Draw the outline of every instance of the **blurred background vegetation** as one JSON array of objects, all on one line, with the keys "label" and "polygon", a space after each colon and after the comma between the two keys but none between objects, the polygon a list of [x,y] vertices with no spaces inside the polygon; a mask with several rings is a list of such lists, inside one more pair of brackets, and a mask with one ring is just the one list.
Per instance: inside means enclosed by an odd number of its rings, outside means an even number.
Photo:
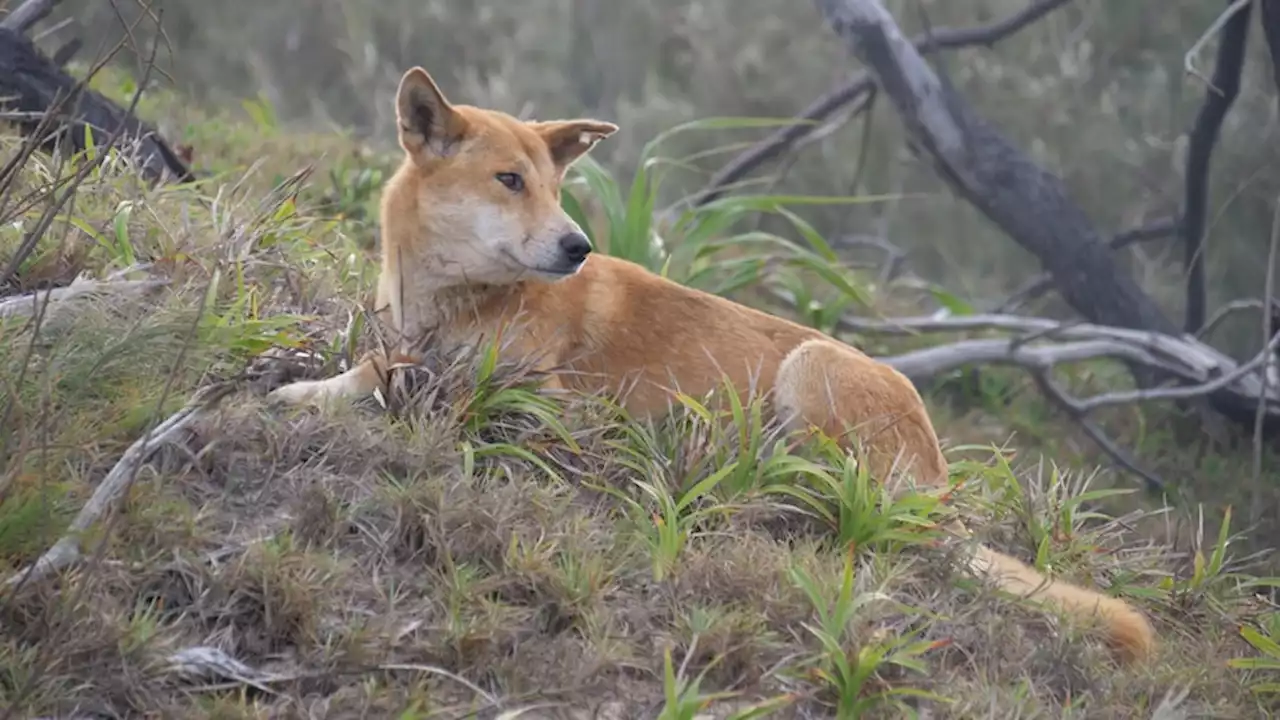
[{"label": "blurred background vegetation", "polygon": [[[292,0],[288,2],[156,0],[168,37],[159,59],[177,89],[204,103],[223,106],[261,95],[284,122],[320,129],[340,125],[387,147],[394,142],[391,102],[400,73],[416,63],[428,68],[453,100],[539,117],[590,115],[618,122],[624,130],[597,150],[595,158],[624,176],[630,176],[645,141],[681,122],[713,115],[787,117],[859,70],[810,3],[772,0],[658,0],[624,3],[607,0]],[[1176,212],[1180,203],[1183,137],[1205,92],[1204,82],[1183,73],[1184,54],[1221,11],[1224,4],[1186,0],[1079,0],[993,47],[945,53],[940,67],[977,108],[1048,169],[1063,177],[1077,200],[1105,233]],[[862,118],[838,127],[781,164],[767,168],[777,192],[821,194],[906,192],[912,196],[899,202],[807,209],[806,217],[829,236],[874,234],[905,250],[909,270],[979,304],[996,301],[1038,270],[1037,262],[944,188],[931,169],[906,152],[893,110],[878,102],[867,129]],[[1226,122],[1215,158],[1207,257],[1211,306],[1261,292],[1273,201],[1280,189],[1274,87],[1256,21],[1242,91]],[[886,5],[908,32],[919,32],[922,8],[933,27],[988,23],[1024,8],[1027,0],[889,0]],[[1121,252],[1121,258],[1173,317],[1180,317],[1183,303],[1181,248],[1169,239]],[[142,10],[89,0],[68,0],[57,15],[76,18],[50,35],[89,38],[87,51],[120,38],[119,14]],[[1240,357],[1259,346],[1254,317],[1243,315],[1219,329],[1216,343]],[[669,201],[696,189],[732,154],[721,151],[667,182]],[[742,131],[681,136],[667,153],[727,148],[753,138]],[[153,23],[141,22],[134,31],[143,48]],[[1213,59],[1212,42],[1198,60],[1207,74]],[[1049,297],[1037,312],[1062,312]],[[141,65],[139,57],[122,54],[121,64]]]},{"label": "blurred background vegetation", "polygon": [[[529,117],[592,116],[617,122],[623,129],[592,154],[618,177],[631,177],[646,142],[682,122],[713,116],[789,117],[860,70],[809,2],[770,0],[658,0],[624,3],[607,0],[293,0],[286,2],[155,0],[166,32],[157,63],[169,74],[163,81],[204,108],[239,108],[299,130],[351,132],[378,148],[394,151],[393,97],[399,76],[411,65],[426,66],[453,101],[499,108]],[[933,62],[973,104],[1041,165],[1062,177],[1076,200],[1103,232],[1115,232],[1179,212],[1185,135],[1206,92],[1205,82],[1184,73],[1184,55],[1224,9],[1224,3],[1186,0],[1078,0],[997,44],[936,55]],[[1038,262],[947,189],[929,166],[907,151],[895,111],[880,101],[871,113],[834,126],[798,151],[757,173],[755,190],[792,194],[902,194],[892,202],[804,207],[803,215],[827,237],[875,236],[903,250],[907,271],[981,308],[992,307],[1040,270]],[[1257,23],[1253,23],[1242,91],[1227,119],[1213,159],[1207,249],[1210,311],[1234,299],[1261,296],[1275,199],[1280,190],[1275,84]],[[50,47],[76,36],[86,39],[81,61],[120,40],[125,24],[134,25],[132,47],[148,47],[153,26],[133,4],[66,0],[40,44]],[[680,134],[664,147],[666,157],[700,156],[663,182],[664,201],[672,202],[696,190],[739,149],[768,131],[729,131]],[[1116,256],[1174,319],[1183,315],[1184,285],[1180,243],[1165,239],[1132,246]],[[906,33],[922,31],[921,8],[934,28],[972,26],[999,20],[1027,7],[1027,0],[885,0]],[[1256,315],[1242,312],[1215,330],[1211,342],[1240,359],[1261,347]],[[1216,500],[1221,478],[1248,466],[1247,449],[1232,461],[1196,458],[1203,499]],[[1170,448],[1153,447],[1154,423],[1117,436],[1156,464],[1187,466]],[[917,314],[937,307],[919,286],[889,313]],[[1052,293],[1023,311],[1059,317],[1074,316]],[[162,132],[176,142],[200,143],[171,117],[157,117]],[[997,412],[995,422],[1026,436],[1057,437],[1055,430],[1021,425]],[[125,51],[115,64],[141,73],[143,58]],[[1216,43],[1210,41],[1196,62],[1207,75]],[[794,232],[783,219],[760,220],[780,235]],[[1042,404],[1030,421],[1046,416]]]}]

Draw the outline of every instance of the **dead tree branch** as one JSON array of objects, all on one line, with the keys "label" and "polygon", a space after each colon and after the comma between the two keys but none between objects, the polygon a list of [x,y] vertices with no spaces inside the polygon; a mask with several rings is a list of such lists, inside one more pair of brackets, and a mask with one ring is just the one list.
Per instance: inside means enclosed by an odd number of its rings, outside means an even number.
[{"label": "dead tree branch", "polygon": [[[947,184],[1025,249],[1039,257],[1066,302],[1091,323],[1171,338],[1181,335],[1178,327],[1146,292],[1111,257],[1110,250],[1086,214],[1071,199],[1062,180],[1034,163],[954,90],[943,83],[901,31],[879,0],[814,0],[826,22],[868,68],[897,111],[907,132],[910,148],[930,161]],[[1209,396],[1211,407],[1242,426],[1252,427],[1259,396],[1258,387],[1243,393],[1234,386]],[[1129,365],[1140,384],[1151,385],[1156,378],[1145,365]],[[1218,427],[1220,420],[1207,413],[1206,422]],[[1202,414],[1209,410],[1201,398],[1195,401]],[[1219,359],[1235,367],[1232,361],[1214,350]]]},{"label": "dead tree branch", "polygon": [[[704,189],[692,197],[691,204],[696,207],[713,201],[724,195],[729,186],[741,180],[758,167],[782,155],[840,109],[862,100],[873,91],[875,80],[869,73],[860,72],[844,84],[815,100],[796,117],[796,123],[781,128],[736,157],[715,174]],[[997,42],[1016,33],[1072,0],[1038,0],[1023,10],[995,23],[969,28],[940,28],[913,38],[912,42],[920,54],[929,54],[937,51],[977,46],[991,47]]]},{"label": "dead tree branch", "polygon": [[924,59],[906,39],[879,0],[815,0],[823,15],[855,56],[868,66],[902,118],[913,149],[932,161],[940,175],[961,195],[1047,266],[1067,301],[1093,323],[1176,334],[1177,328],[1143,290],[1112,261],[1109,249],[1085,214],[1070,199],[1062,181],[1038,166],[974,111],[964,99],[946,89]]},{"label": "dead tree branch", "polygon": [[[1033,341],[1050,341],[1070,343],[1102,341],[1128,346],[1128,350],[1120,351],[1111,346],[1094,345],[1094,349],[1113,348],[1092,357],[1108,356],[1154,368],[1192,384],[1206,384],[1220,377],[1229,376],[1228,382],[1186,393],[1186,397],[1209,394],[1221,390],[1229,390],[1249,399],[1254,408],[1262,398],[1262,382],[1253,365],[1245,374],[1235,372],[1242,366],[1224,353],[1188,335],[1172,335],[1087,323],[1064,323],[1050,319],[1009,315],[981,314],[941,318],[929,317],[910,317],[878,320],[846,314],[837,321],[838,330],[854,333],[905,336],[927,333],[957,333],[981,331],[996,331],[1014,334],[1020,337],[996,341],[1024,350],[1034,348]],[[947,359],[919,369],[936,373],[978,362],[996,362],[991,350],[976,351],[977,345],[961,351],[942,345],[918,353],[936,353],[934,357]],[[1048,357],[1053,363],[1085,359],[1088,355],[1078,350],[1066,357]],[[1266,393],[1270,404],[1280,400],[1280,391],[1273,388]],[[1008,363],[1017,364],[1016,358],[1007,358]]]},{"label": "dead tree branch", "polygon": [[1112,439],[1095,423],[1087,417],[1087,412],[1064,390],[1052,380],[1049,371],[1034,371],[1033,376],[1044,395],[1065,412],[1079,425],[1086,435],[1120,466],[1142,479],[1148,491],[1156,493],[1163,492],[1166,488],[1165,482],[1157,475],[1146,469]]},{"label": "dead tree branch", "polygon": [[[1187,273],[1187,292],[1184,330],[1189,333],[1196,333],[1205,323],[1207,300],[1205,278],[1203,240],[1206,226],[1210,161],[1223,121],[1239,92],[1252,4],[1251,0],[1233,0],[1214,27],[1223,26],[1212,78],[1205,91],[1204,100],[1189,136],[1186,165],[1186,177],[1183,215],[1184,247],[1184,267]],[[1188,52],[1187,67],[1192,73],[1191,58],[1203,40]],[[1212,27],[1205,37],[1212,35]]]}]

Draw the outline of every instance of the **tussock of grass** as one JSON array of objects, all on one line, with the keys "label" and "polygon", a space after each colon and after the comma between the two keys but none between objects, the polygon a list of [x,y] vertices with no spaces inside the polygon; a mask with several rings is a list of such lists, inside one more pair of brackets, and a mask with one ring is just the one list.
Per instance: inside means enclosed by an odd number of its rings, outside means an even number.
[{"label": "tussock of grass", "polygon": [[[322,410],[268,408],[260,392],[283,374],[328,374],[374,340],[357,304],[372,283],[371,167],[390,163],[342,146],[303,176],[288,135],[200,156],[220,176],[193,186],[148,190],[117,165],[91,176],[69,217],[50,232],[7,293],[67,282],[81,272],[98,278],[143,262],[168,284],[154,296],[78,305],[37,332],[25,319],[0,324],[0,407],[9,408],[0,453],[0,575],[10,576],[42,553],[127,446],[201,385],[248,373],[258,378],[150,460],[115,513],[83,541],[90,559],[50,579],[0,593],[0,704],[22,717],[79,713],[179,717],[338,716],[457,717],[537,706],[524,717],[676,717],[754,717],[899,717],[910,707],[934,717],[1147,717],[1171,693],[1190,716],[1255,717],[1275,676],[1277,614],[1252,600],[1247,567],[1232,565],[1225,534],[1189,555],[1131,532],[1141,512],[1110,520],[1096,510],[1110,495],[1089,488],[1093,477],[961,448],[953,453],[962,487],[893,500],[829,442],[783,434],[751,403],[715,417],[699,398],[678,398],[681,412],[659,424],[632,422],[605,399],[539,395],[524,370],[500,364],[491,347],[406,370],[390,396]],[[847,307],[859,287],[793,210],[797,241],[759,233],[731,236],[736,219],[783,206],[763,198],[684,215],[674,227],[703,244],[684,245],[675,260],[652,248],[650,178],[640,175],[626,205],[576,209],[598,240],[687,280],[726,290],[758,283],[761,273]],[[1152,667],[1119,671],[1094,635],[956,573],[936,522],[957,512],[989,543],[1063,576],[1126,596],[1152,614],[1165,643]],[[193,678],[173,670],[174,653],[193,648],[221,651],[262,676]],[[270,346],[310,345],[319,359],[295,367],[258,358]],[[251,136],[244,124],[205,118],[199,136]],[[38,157],[21,177],[29,190],[59,171]],[[17,247],[22,216],[0,229],[0,249]],[[581,182],[598,188],[616,181],[590,165]],[[1228,658],[1250,658],[1254,667],[1227,667]]]}]

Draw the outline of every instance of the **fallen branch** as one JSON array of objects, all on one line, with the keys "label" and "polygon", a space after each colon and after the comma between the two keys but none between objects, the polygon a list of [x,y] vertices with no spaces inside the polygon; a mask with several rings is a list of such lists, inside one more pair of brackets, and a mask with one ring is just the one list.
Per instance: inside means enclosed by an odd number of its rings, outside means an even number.
[{"label": "fallen branch", "polygon": [[[1036,339],[1075,342],[1105,340],[1149,353],[1158,359],[1157,363],[1141,363],[1167,370],[1189,382],[1202,383],[1235,370],[1239,365],[1224,353],[1189,336],[1174,336],[1146,331],[1084,323],[1064,323],[1050,319],[1009,315],[986,314],[946,317],[911,317],[877,320],[846,314],[837,321],[837,329],[847,332],[904,336],[926,333],[958,332],[992,330],[1031,336]],[[1261,380],[1246,374],[1236,379],[1230,387],[1235,391],[1255,399],[1261,396]],[[1011,341],[1028,347],[1025,337]],[[788,299],[789,295],[778,292],[779,299]]]},{"label": "fallen branch", "polygon": [[[869,73],[861,72],[841,86],[816,99],[796,117],[796,123],[781,128],[736,157],[715,174],[706,187],[692,198],[691,204],[696,207],[713,201],[724,195],[729,186],[743,178],[759,166],[781,155],[842,108],[862,99],[873,91],[876,82]],[[1072,0],[1038,0],[1023,10],[995,23],[971,28],[940,28],[912,39],[919,53],[928,54],[941,50],[978,46],[992,46],[997,42],[1016,33]]]},{"label": "fallen branch", "polygon": [[65,534],[34,563],[6,580],[5,587],[15,587],[30,581],[38,581],[75,563],[81,558],[80,537],[106,514],[127,492],[142,465],[161,447],[175,439],[181,432],[216,407],[218,403],[238,387],[236,383],[229,382],[208,386],[197,392],[187,405],[131,445],[97,488],[69,526]]},{"label": "fallen branch", "polygon": [[188,679],[204,680],[209,679],[225,681],[216,687],[220,689],[230,686],[246,685],[269,694],[278,694],[268,686],[296,682],[300,680],[375,672],[410,672],[440,676],[458,683],[482,698],[491,706],[498,707],[502,704],[498,698],[459,674],[433,665],[410,663],[392,663],[374,664],[351,668],[269,673],[250,666],[216,647],[196,646],[177,651],[168,657],[169,671]]},{"label": "fallen branch", "polygon": [[[1090,412],[1102,407],[1165,400],[1181,400],[1204,397],[1228,388],[1243,393],[1253,393],[1260,417],[1280,418],[1280,396],[1273,385],[1268,388],[1267,373],[1280,346],[1279,333],[1250,361],[1242,365],[1190,336],[1174,337],[1081,323],[1065,325],[1047,319],[994,315],[978,315],[948,318],[903,318],[882,322],[847,315],[838,322],[841,329],[871,334],[909,335],[924,332],[947,332],[996,329],[1020,333],[1022,337],[995,339],[968,339],[893,356],[878,357],[918,384],[961,367],[982,364],[1005,364],[1029,370],[1045,397],[1070,416],[1095,443],[1122,468],[1140,477],[1150,491],[1165,489],[1164,480],[1141,465],[1087,416]],[[1154,368],[1195,384],[1104,393],[1082,399],[1074,397],[1053,382],[1051,373],[1057,365],[1109,357]]]},{"label": "fallen branch", "polygon": [[[1272,418],[1280,417],[1280,400],[1266,384],[1265,371],[1280,342],[1280,334],[1250,362],[1228,369],[1232,362],[1212,349],[1186,338],[1141,336],[1133,331],[1080,324],[1064,326],[1046,320],[1008,316],[974,316],[952,319],[912,318],[882,323],[851,318],[841,323],[847,328],[853,324],[862,332],[883,331],[892,334],[906,334],[906,329],[929,331],[1001,327],[1035,334],[1035,340],[1024,338],[962,340],[900,355],[877,358],[904,373],[916,384],[961,367],[982,364],[1005,364],[1028,370],[1047,399],[1077,423],[1088,437],[1121,468],[1139,477],[1150,492],[1165,490],[1165,481],[1136,460],[1087,415],[1100,407],[1201,397],[1241,382],[1251,387],[1256,381],[1259,394],[1266,392],[1268,400],[1256,404]],[[1055,366],[1105,357],[1110,357],[1155,368],[1194,381],[1196,385],[1104,393],[1082,399],[1073,397],[1051,379]],[[1055,336],[1069,336],[1075,339],[1053,345],[1044,341]],[[1088,339],[1089,334],[1106,336]]]},{"label": "fallen branch", "polygon": [[135,280],[125,280],[114,277],[103,280],[92,280],[82,276],[77,278],[68,286],[42,290],[17,296],[0,299],[0,319],[33,316],[41,305],[47,303],[52,311],[53,306],[65,306],[68,302],[106,296],[135,295],[144,294],[167,284],[167,280],[159,279]]}]

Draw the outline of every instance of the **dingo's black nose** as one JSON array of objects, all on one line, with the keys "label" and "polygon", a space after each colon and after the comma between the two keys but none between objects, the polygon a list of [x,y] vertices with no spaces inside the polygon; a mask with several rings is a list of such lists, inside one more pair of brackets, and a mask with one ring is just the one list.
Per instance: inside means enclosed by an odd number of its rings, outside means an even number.
[{"label": "dingo's black nose", "polygon": [[589,239],[581,232],[571,232],[561,237],[558,242],[560,247],[570,261],[574,263],[579,263],[583,262],[592,249]]}]

